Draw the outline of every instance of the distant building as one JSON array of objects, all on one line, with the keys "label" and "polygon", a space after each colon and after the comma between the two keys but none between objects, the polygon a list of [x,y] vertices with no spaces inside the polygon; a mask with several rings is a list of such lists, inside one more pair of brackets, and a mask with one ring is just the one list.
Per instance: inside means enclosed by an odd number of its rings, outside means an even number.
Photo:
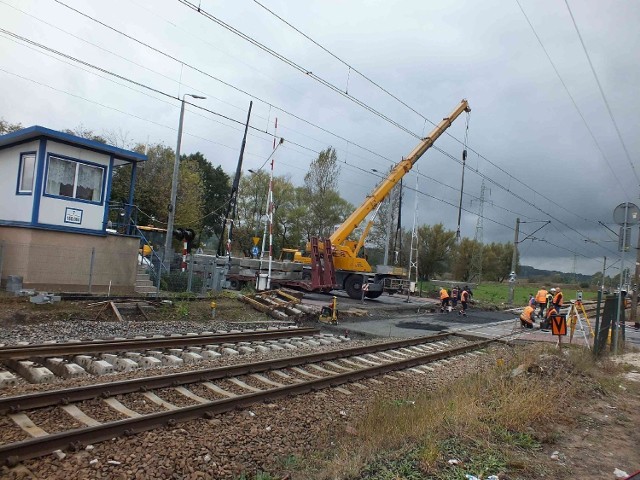
[{"label": "distant building", "polygon": [[115,169],[131,164],[129,198],[126,218],[130,218],[137,164],[148,159],[145,155],[39,126],[32,126],[0,137],[0,283],[4,285],[8,276],[13,275],[23,277],[23,287],[61,291],[86,291],[90,282],[94,291],[104,291],[111,285],[112,290],[124,292],[133,290],[136,277],[136,267],[139,237],[114,234],[107,228],[112,180]]}]

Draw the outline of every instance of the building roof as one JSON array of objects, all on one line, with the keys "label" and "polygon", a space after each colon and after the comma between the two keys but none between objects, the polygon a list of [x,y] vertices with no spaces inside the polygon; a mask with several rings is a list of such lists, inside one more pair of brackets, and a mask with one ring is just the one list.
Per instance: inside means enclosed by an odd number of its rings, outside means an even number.
[{"label": "building roof", "polygon": [[33,139],[44,137],[96,151],[114,156],[115,158],[132,162],[147,161],[146,155],[77,136],[35,125],[4,135],[0,135],[0,150],[8,146]]}]

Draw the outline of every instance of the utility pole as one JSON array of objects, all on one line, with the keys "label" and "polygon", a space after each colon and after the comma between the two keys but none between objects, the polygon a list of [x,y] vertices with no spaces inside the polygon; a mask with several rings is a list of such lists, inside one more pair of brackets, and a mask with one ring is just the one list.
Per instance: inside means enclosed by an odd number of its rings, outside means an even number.
[{"label": "utility pole", "polygon": [[250,101],[247,118],[236,171],[233,182],[229,200],[223,221],[218,246],[217,255],[222,257],[223,253],[222,249],[225,227],[227,227],[228,237],[226,252],[230,259],[231,253],[231,248],[233,225],[237,211],[237,194],[241,175],[244,152],[252,107],[252,101]]},{"label": "utility pole", "polygon": [[640,230],[639,233],[636,251],[636,258],[634,280],[634,285],[632,288],[632,296],[630,317],[630,321],[633,322],[636,329],[640,328],[640,323],[638,320],[637,312],[638,302],[638,285],[640,277]]},{"label": "utility pole", "polygon": [[508,304],[512,305],[514,300],[514,290],[516,278],[516,269],[518,249],[518,245],[519,229],[520,221],[519,216],[516,221],[514,240],[513,253],[512,258],[511,271],[509,280],[510,284],[509,293]]}]

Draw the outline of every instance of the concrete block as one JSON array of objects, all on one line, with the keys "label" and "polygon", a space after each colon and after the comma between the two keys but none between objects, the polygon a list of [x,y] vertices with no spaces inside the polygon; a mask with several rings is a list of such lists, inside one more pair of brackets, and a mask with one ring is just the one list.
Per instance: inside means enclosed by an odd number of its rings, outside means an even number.
[{"label": "concrete block", "polygon": [[252,354],[256,352],[256,350],[252,348],[245,346],[241,346],[238,348],[238,352],[242,354]]},{"label": "concrete block", "polygon": [[114,372],[114,367],[110,364],[104,360],[95,360],[85,369],[94,375],[102,375],[109,374]]},{"label": "concrete block", "polygon": [[276,343],[272,343],[274,344],[269,344],[269,349],[273,351],[280,351],[284,349],[284,345],[282,346],[281,346]]},{"label": "concrete block", "polygon": [[237,334],[244,333],[240,330],[236,329],[233,329],[228,332],[228,333],[233,334]]},{"label": "concrete block", "polygon": [[255,348],[255,350],[259,353],[267,353],[271,352],[271,349],[265,346],[261,345],[257,345]]},{"label": "concrete block", "polygon": [[170,337],[181,337],[184,335],[176,333],[172,333],[171,335],[170,333]]},{"label": "concrete block", "polygon": [[294,350],[292,349],[297,349],[298,347],[290,343],[283,343],[281,345],[283,349]]},{"label": "concrete block", "polygon": [[162,364],[161,360],[157,358],[149,356],[143,356],[138,363],[141,368],[153,368],[161,366]]},{"label": "concrete block", "polygon": [[223,349],[222,347],[221,353],[224,355],[238,355],[239,353],[238,351],[228,347],[224,347]]},{"label": "concrete block", "polygon": [[125,358],[129,358],[136,362],[140,360],[142,358],[142,354],[137,352],[125,352],[124,355]]},{"label": "concrete block", "polygon": [[174,355],[180,357],[183,353],[183,349],[175,348],[171,348],[173,349],[168,349],[169,354]]},{"label": "concrete block", "polygon": [[75,364],[76,363],[86,369],[93,361],[93,357],[86,355],[78,355],[74,357]]},{"label": "concrete block", "polygon": [[118,358],[118,356],[114,354],[104,353],[105,354],[101,354],[101,359],[105,361],[111,365],[115,365],[114,364]]},{"label": "concrete block", "polygon": [[[330,345],[335,343],[327,339],[321,338],[320,338],[316,341],[321,345]],[[340,343],[339,340],[338,343]]]},{"label": "concrete block", "polygon": [[200,354],[204,360],[212,360],[221,357],[221,354],[215,351],[211,350],[204,350],[200,352]]},{"label": "concrete block", "polygon": [[75,363],[70,363],[65,360],[61,358],[48,358],[45,362],[45,366],[55,374],[58,376],[66,379],[71,378],[75,378],[83,376],[87,374],[86,370],[79,365]]},{"label": "concrete block", "polygon": [[200,333],[200,335],[205,336],[210,336],[215,334],[214,332],[210,331],[204,331]]},{"label": "concrete block", "polygon": [[203,350],[202,347],[194,346],[190,346],[192,347],[188,347],[188,351],[194,353],[199,353]]},{"label": "concrete block", "polygon": [[152,350],[147,352],[147,355],[151,357],[157,358],[158,360],[162,360],[163,356],[164,356],[163,352],[159,351],[154,351]]},{"label": "concrete block", "polygon": [[11,373],[6,371],[0,371],[0,389],[5,388],[16,385],[17,383],[17,377]]},{"label": "concrete block", "polygon": [[185,336],[192,337],[199,336],[199,334],[197,333],[191,332],[189,332],[185,334]]},{"label": "concrete block", "polygon": [[165,338],[165,335],[157,334],[153,334],[151,338]]},{"label": "concrete block", "polygon": [[55,376],[50,370],[45,367],[40,366],[30,361],[20,361],[18,364],[18,368],[16,369],[21,376],[31,383],[39,384],[42,383],[48,383],[54,380]]},{"label": "concrete block", "polygon": [[139,368],[137,362],[129,358],[117,358],[113,364],[115,370],[123,372],[127,372]]},{"label": "concrete block", "polygon": [[191,352],[184,352],[180,355],[185,364],[192,364],[197,363],[203,360],[203,356],[197,353]]},{"label": "concrete block", "polygon": [[310,340],[305,340],[305,344],[306,342],[309,346],[316,347],[320,346],[321,344],[320,342],[312,339],[308,339]]},{"label": "concrete block", "polygon": [[162,364],[168,366],[180,366],[184,363],[183,359],[178,357],[174,355],[163,355],[163,356],[161,360]]},{"label": "concrete block", "polygon": [[216,334],[225,334],[229,332],[225,330],[216,330]]},{"label": "concrete block", "polygon": [[292,341],[291,344],[296,346],[297,347],[302,348],[307,347],[310,345],[302,341]]},{"label": "concrete block", "polygon": [[209,344],[204,347],[208,350],[218,351],[220,349],[220,345],[214,344]]}]

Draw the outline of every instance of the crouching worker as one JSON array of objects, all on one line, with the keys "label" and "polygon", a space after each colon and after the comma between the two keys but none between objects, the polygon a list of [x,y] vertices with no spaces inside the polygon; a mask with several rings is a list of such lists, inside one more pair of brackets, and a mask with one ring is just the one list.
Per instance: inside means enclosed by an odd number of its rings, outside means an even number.
[{"label": "crouching worker", "polygon": [[535,308],[528,304],[524,309],[524,310],[520,316],[521,326],[524,328],[533,328],[534,322]]}]

